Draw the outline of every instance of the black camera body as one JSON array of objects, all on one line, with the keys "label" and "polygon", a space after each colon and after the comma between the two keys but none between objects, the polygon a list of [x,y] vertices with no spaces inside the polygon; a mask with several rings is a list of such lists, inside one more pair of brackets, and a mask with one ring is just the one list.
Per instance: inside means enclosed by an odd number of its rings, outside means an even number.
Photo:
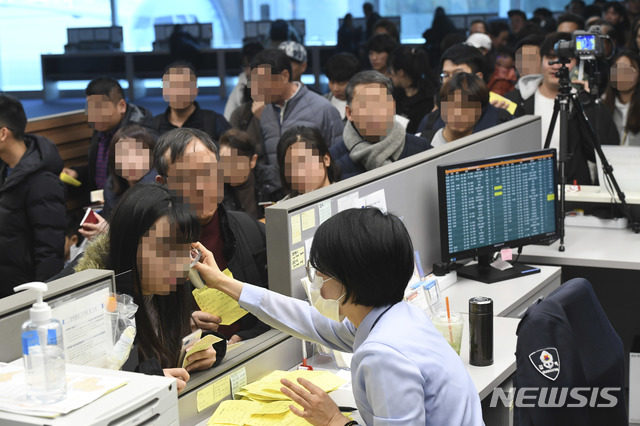
[{"label": "black camera body", "polygon": [[561,40],[556,43],[554,47],[555,54],[558,58],[567,59],[574,57],[580,59],[589,59],[604,58],[605,52],[603,40],[608,39],[610,37],[601,35],[599,27],[593,27],[592,32],[582,31],[575,31],[572,35],[572,40]]}]

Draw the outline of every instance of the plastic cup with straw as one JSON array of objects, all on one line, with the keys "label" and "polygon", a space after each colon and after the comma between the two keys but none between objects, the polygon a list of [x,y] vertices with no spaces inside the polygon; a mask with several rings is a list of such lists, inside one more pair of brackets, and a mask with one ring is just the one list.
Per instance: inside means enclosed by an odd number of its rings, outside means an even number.
[{"label": "plastic cup with straw", "polygon": [[436,328],[443,336],[455,351],[460,355],[460,350],[463,327],[463,322],[461,314],[457,313],[452,313],[450,307],[449,298],[445,296],[446,311],[442,311],[440,312],[432,318],[433,323]]}]

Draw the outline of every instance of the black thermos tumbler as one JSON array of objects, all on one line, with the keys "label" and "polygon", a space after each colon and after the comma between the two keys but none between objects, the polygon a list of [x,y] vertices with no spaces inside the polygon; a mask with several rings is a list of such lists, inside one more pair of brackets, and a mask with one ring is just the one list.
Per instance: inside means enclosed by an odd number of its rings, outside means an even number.
[{"label": "black thermos tumbler", "polygon": [[474,297],[469,300],[469,327],[470,343],[469,364],[476,366],[487,366],[493,364],[493,300],[487,297]]}]

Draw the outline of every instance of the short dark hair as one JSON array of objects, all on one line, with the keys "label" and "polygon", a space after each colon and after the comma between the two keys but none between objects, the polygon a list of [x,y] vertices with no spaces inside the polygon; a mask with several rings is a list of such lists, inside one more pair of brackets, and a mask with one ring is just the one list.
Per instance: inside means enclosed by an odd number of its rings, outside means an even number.
[{"label": "short dark hair", "polygon": [[626,10],[622,2],[612,1],[610,1],[605,4],[602,11],[605,12],[611,8],[624,19],[624,15],[626,15]]},{"label": "short dark hair", "polygon": [[547,8],[542,7],[535,9],[533,13],[535,15],[540,15],[546,18],[551,18],[553,17],[553,13]]},{"label": "short dark hair", "polygon": [[585,21],[584,18],[578,15],[571,13],[566,13],[561,15],[560,15],[557,20],[557,24],[558,26],[562,23],[566,22],[570,22],[574,23],[578,26],[578,30],[584,30],[585,25]]},{"label": "short dark hair", "polygon": [[342,303],[352,298],[352,302],[359,305],[377,307],[398,303],[403,299],[406,286],[413,272],[413,246],[408,232],[402,221],[393,214],[382,212],[378,209],[369,207],[361,209],[347,209],[333,216],[319,226],[314,236],[309,259],[312,266],[322,273],[335,279],[343,285],[346,293]]},{"label": "short dark hair", "polygon": [[7,127],[12,132],[13,136],[16,140],[24,140],[25,130],[27,122],[27,118],[23,106],[19,100],[12,96],[4,94],[0,94],[0,127]]},{"label": "short dark hair", "polygon": [[[289,191],[293,190],[285,175],[285,159],[288,148],[292,145],[298,142],[303,142],[307,144],[311,144],[312,150],[317,150],[320,162],[325,155],[331,155],[327,146],[321,134],[315,127],[296,126],[285,131],[278,143],[277,148],[277,158],[280,176],[283,187]],[[332,159],[327,170],[327,175],[330,183],[337,181],[340,176],[340,172],[336,164]]]},{"label": "short dark hair", "polygon": [[241,55],[243,63],[243,66],[250,66],[251,62],[256,55],[265,48],[259,43],[255,42],[244,44],[241,50]]},{"label": "short dark hair", "polygon": [[379,19],[375,24],[373,28],[373,33],[378,28],[384,28],[387,34],[393,38],[397,43],[400,43],[400,39],[398,29],[395,23],[388,19]]},{"label": "short dark hair", "polygon": [[325,74],[330,81],[339,82],[348,82],[360,69],[360,62],[357,57],[350,53],[342,52],[343,53],[338,53],[332,56],[327,62],[325,70]]},{"label": "short dark hair", "polygon": [[470,102],[479,102],[483,110],[489,103],[489,90],[483,80],[475,74],[461,72],[453,75],[442,87],[440,93],[440,102],[446,101],[449,95],[459,90],[463,96]]},{"label": "short dark hair", "polygon": [[500,56],[507,56],[515,60],[515,53],[513,49],[507,45],[508,46],[501,46],[496,49],[496,55],[495,53],[496,58]]},{"label": "short dark hair", "polygon": [[110,141],[107,168],[109,176],[108,179],[111,180],[113,194],[123,194],[130,186],[127,180],[118,174],[115,167],[115,156],[116,146],[119,141],[126,138],[130,138],[140,142],[149,150],[151,168],[153,165],[153,152],[155,145],[155,140],[152,134],[144,127],[137,125],[130,125],[118,129]]},{"label": "short dark hair", "polygon": [[65,237],[71,238],[75,235],[77,239],[76,247],[81,245],[84,239],[84,237],[79,231],[81,221],[84,215],[83,211],[79,209],[74,209],[76,210],[67,211],[66,215],[65,228]]},{"label": "short dark hair", "polygon": [[485,66],[485,59],[480,50],[472,46],[462,43],[458,43],[445,50],[441,57],[440,65],[443,66],[446,59],[452,62],[456,65],[467,64],[473,73],[484,72]]},{"label": "short dark hair", "polygon": [[540,57],[546,56],[548,57],[555,56],[554,47],[557,42],[561,40],[571,40],[572,37],[571,34],[564,32],[555,32],[547,35],[543,41],[540,46]]},{"label": "short dark hair", "polygon": [[542,34],[532,34],[525,37],[518,41],[516,45],[516,52],[522,47],[526,45],[531,45],[540,47],[546,35]]},{"label": "short dark hair", "polygon": [[479,23],[483,24],[486,33],[489,34],[490,32],[490,27],[488,23],[485,20],[481,19],[476,19],[472,20],[469,26],[469,30],[474,24]]},{"label": "short dark hair", "polygon": [[289,74],[289,81],[292,81],[292,72],[291,61],[287,55],[281,49],[265,49],[255,55],[255,56],[251,62],[251,68],[252,70],[262,65],[268,65],[271,70],[271,74],[280,74],[286,70]]},{"label": "short dark hair", "polygon": [[125,93],[117,80],[109,77],[97,77],[90,82],[85,90],[85,96],[100,95],[108,97],[114,104],[125,98]]},{"label": "short dark hair", "polygon": [[510,32],[510,28],[509,26],[505,21],[501,20],[491,21],[489,32],[490,30],[489,35],[495,37],[499,36],[501,32],[506,31]]},{"label": "short dark hair", "polygon": [[522,17],[522,19],[526,21],[527,19],[525,12],[521,11],[523,10],[515,9],[513,9],[508,11],[508,17],[510,18],[514,16],[518,16]]},{"label": "short dark hair", "polygon": [[366,71],[362,71],[353,76],[349,81],[345,89],[345,96],[347,105],[351,105],[353,98],[355,87],[359,85],[368,84],[379,84],[387,89],[387,93],[391,96],[393,95],[393,85],[392,80],[375,70],[368,70]]},{"label": "short dark hair", "polygon": [[256,143],[248,132],[232,128],[226,131],[220,136],[219,143],[220,146],[228,146],[233,149],[237,150],[240,155],[250,158],[256,153]]},{"label": "short dark hair", "polygon": [[169,72],[169,70],[174,69],[188,69],[194,78],[197,78],[197,74],[195,68],[190,62],[182,60],[178,60],[171,63],[164,69],[163,76]]},{"label": "short dark hair", "polygon": [[372,51],[377,52],[385,52],[391,54],[398,44],[395,39],[387,34],[376,34],[371,37],[368,42],[366,48],[368,52]]},{"label": "short dark hair", "polygon": [[[156,144],[154,150],[154,166],[159,175],[163,176],[167,176],[169,166],[175,162],[184,155],[185,148],[193,139],[197,139],[214,154],[219,160],[219,153],[215,144],[209,135],[201,130],[189,128],[177,128],[161,135]],[[171,163],[166,162],[165,155],[168,149],[171,153]]]},{"label": "short dark hair", "polygon": [[373,10],[373,5],[369,2],[365,2],[362,7],[364,12],[372,12]]},{"label": "short dark hair", "polygon": [[270,32],[270,36],[271,40],[278,41],[286,41],[288,38],[289,28],[289,24],[285,20],[281,19],[277,19],[271,23]]}]

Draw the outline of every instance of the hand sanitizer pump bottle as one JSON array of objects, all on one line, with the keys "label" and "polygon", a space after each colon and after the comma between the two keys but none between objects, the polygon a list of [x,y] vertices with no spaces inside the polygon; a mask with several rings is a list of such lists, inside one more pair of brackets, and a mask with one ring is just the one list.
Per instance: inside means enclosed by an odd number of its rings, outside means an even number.
[{"label": "hand sanitizer pump bottle", "polygon": [[37,301],[30,310],[30,319],[23,324],[21,337],[23,351],[24,369],[27,386],[27,397],[32,400],[44,404],[50,404],[64,399],[66,395],[66,382],[64,352],[61,323],[57,320],[52,318],[51,307],[43,299],[43,293],[49,289],[45,283],[33,282],[14,287],[14,292],[29,289],[37,291]]}]

